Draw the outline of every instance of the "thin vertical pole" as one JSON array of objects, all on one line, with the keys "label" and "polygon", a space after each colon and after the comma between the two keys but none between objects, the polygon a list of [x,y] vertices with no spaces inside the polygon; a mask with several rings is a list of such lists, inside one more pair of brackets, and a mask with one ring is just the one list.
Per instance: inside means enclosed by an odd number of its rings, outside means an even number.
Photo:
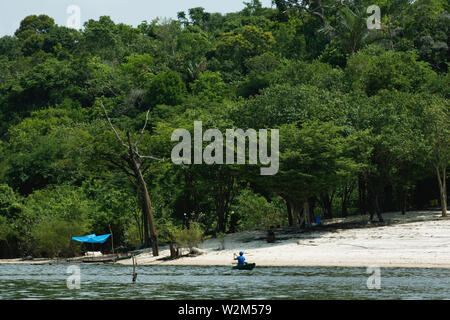
[{"label": "thin vertical pole", "polygon": [[113,239],[113,235],[112,230],[110,225],[109,223],[109,228],[111,236],[112,253],[113,254],[114,254],[114,250]]},{"label": "thin vertical pole", "polygon": [[135,283],[137,278],[136,268],[137,262],[136,257],[135,259],[135,255],[132,256],[133,266],[133,275],[132,282]]}]

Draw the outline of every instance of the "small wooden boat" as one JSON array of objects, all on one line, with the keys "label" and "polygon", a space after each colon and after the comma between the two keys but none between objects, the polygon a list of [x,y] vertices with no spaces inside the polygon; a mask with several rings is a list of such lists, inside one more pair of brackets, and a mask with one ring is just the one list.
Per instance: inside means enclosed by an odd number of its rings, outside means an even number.
[{"label": "small wooden boat", "polygon": [[120,254],[101,255],[103,256],[93,257],[87,257],[80,260],[84,263],[113,263],[117,261],[129,259],[131,259],[133,255],[128,253],[118,253]]},{"label": "small wooden boat", "polygon": [[111,263],[115,261],[115,257],[107,256],[102,256],[100,257],[91,257],[82,259],[82,262],[85,263]]},{"label": "small wooden boat", "polygon": [[253,270],[251,269],[255,268],[256,264],[254,263],[246,263],[243,265],[239,266],[237,265],[232,267],[233,269],[240,270]]}]

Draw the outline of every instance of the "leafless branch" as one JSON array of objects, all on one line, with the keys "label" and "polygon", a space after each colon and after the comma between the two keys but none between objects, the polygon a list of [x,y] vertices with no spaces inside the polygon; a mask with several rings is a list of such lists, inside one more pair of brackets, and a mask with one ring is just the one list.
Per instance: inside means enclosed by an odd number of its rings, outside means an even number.
[{"label": "leafless branch", "polygon": [[150,109],[147,111],[145,123],[143,128],[141,132],[141,134],[135,144],[135,148],[137,152],[138,148],[138,145],[144,134],[148,121]]},{"label": "leafless branch", "polygon": [[110,90],[113,95],[117,97],[118,95],[109,85],[105,85],[106,88]]},{"label": "leafless branch", "polygon": [[130,155],[136,155],[140,156],[133,150],[132,146],[130,134],[130,131],[127,131],[126,136],[127,134],[128,144],[127,149],[129,149]]},{"label": "leafless branch", "polygon": [[122,139],[113,125],[110,118],[108,116],[106,109],[101,101],[100,102],[100,103],[104,111],[106,117],[110,125],[116,136],[121,143],[125,148],[128,148],[128,146],[124,143]]},{"label": "leafless branch", "polygon": [[158,158],[153,156],[143,156],[138,154],[139,157],[145,159],[150,159],[159,161],[163,161],[166,159],[162,158]]}]

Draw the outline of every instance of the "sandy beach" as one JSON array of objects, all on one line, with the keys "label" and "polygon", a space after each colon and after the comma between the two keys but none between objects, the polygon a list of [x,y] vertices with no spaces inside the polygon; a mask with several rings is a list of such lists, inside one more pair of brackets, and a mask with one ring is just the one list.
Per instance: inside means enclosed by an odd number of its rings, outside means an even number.
[{"label": "sandy beach", "polygon": [[[233,253],[243,250],[248,262],[254,262],[259,266],[329,266],[366,267],[370,266],[391,267],[450,268],[450,219],[440,217],[441,213],[437,211],[421,211],[417,212],[409,212],[404,216],[399,213],[388,213],[384,214],[385,223],[381,225],[377,223],[368,224],[368,216],[357,216],[344,219],[335,219],[324,222],[323,230],[314,230],[310,232],[297,232],[293,230],[286,231],[276,230],[277,242],[267,244],[265,231],[244,232],[227,235],[225,239],[225,250],[219,250],[221,246],[219,239],[208,239],[199,247],[204,254],[194,257],[185,257],[175,260],[161,261],[161,257],[169,256],[169,248],[161,248],[160,257],[153,257],[150,253],[139,255],[137,259],[139,265],[233,265]],[[126,260],[118,263],[125,264],[132,264],[131,260]],[[360,227],[351,227],[355,225]]]},{"label": "sandy beach", "polygon": [[[334,219],[325,221],[322,227],[317,227],[310,231],[302,232],[294,228],[276,229],[276,243],[266,243],[266,231],[253,231],[230,234],[225,237],[225,249],[222,250],[220,240],[214,238],[205,240],[199,247],[202,254],[194,257],[184,257],[173,260],[164,259],[170,255],[168,246],[160,246],[160,257],[153,257],[151,253],[145,253],[137,256],[138,265],[208,265],[231,266],[233,262],[233,253],[244,251],[247,262],[253,262],[260,266],[321,266],[366,267],[370,266],[391,267],[450,268],[450,218],[442,218],[440,211],[417,211],[408,213],[404,216],[399,213],[384,213],[385,223],[381,224],[376,222],[369,224],[367,216],[354,216],[343,219]],[[0,263],[15,263],[38,264],[52,263],[56,261],[43,259],[28,261],[21,261],[21,259],[0,260]],[[116,262],[120,264],[129,265],[133,262],[129,259]]]}]

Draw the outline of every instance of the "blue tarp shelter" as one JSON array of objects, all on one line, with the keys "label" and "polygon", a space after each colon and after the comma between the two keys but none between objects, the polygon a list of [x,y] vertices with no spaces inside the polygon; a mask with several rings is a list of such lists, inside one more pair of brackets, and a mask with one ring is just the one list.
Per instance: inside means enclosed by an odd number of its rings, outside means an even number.
[{"label": "blue tarp shelter", "polygon": [[79,241],[77,242],[92,243],[104,243],[109,238],[111,234],[108,234],[97,236],[94,234],[90,234],[92,235],[88,235],[80,237],[72,237],[72,240]]}]

